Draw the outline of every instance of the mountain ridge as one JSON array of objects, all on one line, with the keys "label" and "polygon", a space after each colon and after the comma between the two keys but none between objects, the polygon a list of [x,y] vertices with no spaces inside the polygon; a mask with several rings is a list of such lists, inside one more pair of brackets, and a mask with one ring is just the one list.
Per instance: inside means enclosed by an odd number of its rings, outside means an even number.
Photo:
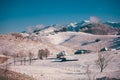
[{"label": "mountain ridge", "polygon": [[[75,32],[82,32],[94,34],[105,35],[109,35],[110,34],[114,35],[119,34],[120,28],[120,23],[118,22],[103,22],[105,23],[97,22],[93,22],[89,20],[83,20],[85,21],[81,21],[77,23],[78,22],[74,22],[67,25],[59,25],[57,24],[45,26],[44,27],[42,26],[41,28],[41,25],[39,29],[38,26],[34,29],[33,27],[34,30],[33,31],[31,27],[30,31],[31,29],[31,33],[28,32],[29,30],[24,31],[24,33],[32,34],[33,33],[38,34],[45,31],[49,32],[48,35],[49,33],[54,34],[55,31],[55,33],[58,32],[64,32],[68,31]],[[51,31],[48,30],[51,29]],[[98,30],[99,33],[97,33]],[[104,30],[105,29],[107,30]]]}]

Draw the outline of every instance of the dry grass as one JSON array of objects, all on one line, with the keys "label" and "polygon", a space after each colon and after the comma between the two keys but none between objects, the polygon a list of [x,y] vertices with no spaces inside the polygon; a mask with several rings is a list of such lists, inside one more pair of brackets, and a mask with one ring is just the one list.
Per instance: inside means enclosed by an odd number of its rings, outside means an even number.
[{"label": "dry grass", "polygon": [[36,80],[34,79],[33,78],[28,76],[28,75],[15,72],[11,71],[7,71],[7,79],[5,78],[4,73],[5,70],[1,69],[0,70],[0,80]]},{"label": "dry grass", "polygon": [[0,64],[1,64],[8,60],[8,57],[4,56],[5,55],[0,55]]}]

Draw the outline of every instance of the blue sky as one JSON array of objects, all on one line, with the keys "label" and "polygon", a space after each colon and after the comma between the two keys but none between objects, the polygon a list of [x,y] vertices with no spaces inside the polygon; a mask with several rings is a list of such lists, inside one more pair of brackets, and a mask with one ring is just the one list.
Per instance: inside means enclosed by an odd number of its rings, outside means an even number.
[{"label": "blue sky", "polygon": [[0,33],[18,32],[24,31],[26,27],[30,26],[34,26],[40,24],[46,25],[55,24],[67,24],[71,22],[78,22],[82,20],[89,19],[90,16],[95,16],[99,18],[104,21],[119,21],[120,23],[120,0],[0,0]]}]

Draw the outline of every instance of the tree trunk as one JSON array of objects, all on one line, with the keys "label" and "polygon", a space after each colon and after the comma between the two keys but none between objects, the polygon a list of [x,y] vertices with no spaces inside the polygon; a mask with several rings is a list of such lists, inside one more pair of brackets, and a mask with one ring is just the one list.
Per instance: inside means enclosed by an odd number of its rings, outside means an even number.
[{"label": "tree trunk", "polygon": [[29,65],[31,65],[32,59],[31,57],[29,60]]},{"label": "tree trunk", "polygon": [[14,56],[14,66],[16,63],[16,58]]},{"label": "tree trunk", "polygon": [[100,72],[103,72],[103,68],[102,67]]}]

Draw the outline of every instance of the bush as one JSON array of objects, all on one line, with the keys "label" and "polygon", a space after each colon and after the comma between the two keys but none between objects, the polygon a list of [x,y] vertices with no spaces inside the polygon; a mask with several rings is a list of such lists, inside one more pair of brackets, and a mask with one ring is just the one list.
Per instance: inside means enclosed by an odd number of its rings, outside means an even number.
[{"label": "bush", "polygon": [[46,60],[47,58],[50,53],[50,52],[46,47],[45,51],[44,49],[40,49],[38,52],[38,58],[42,60],[44,56],[45,58],[46,56]]},{"label": "bush", "polygon": [[96,39],[95,42],[99,42],[100,40],[101,39]]},{"label": "bush", "polygon": [[66,32],[67,30],[66,26],[65,28],[64,26],[61,30],[60,28],[60,32]]}]

